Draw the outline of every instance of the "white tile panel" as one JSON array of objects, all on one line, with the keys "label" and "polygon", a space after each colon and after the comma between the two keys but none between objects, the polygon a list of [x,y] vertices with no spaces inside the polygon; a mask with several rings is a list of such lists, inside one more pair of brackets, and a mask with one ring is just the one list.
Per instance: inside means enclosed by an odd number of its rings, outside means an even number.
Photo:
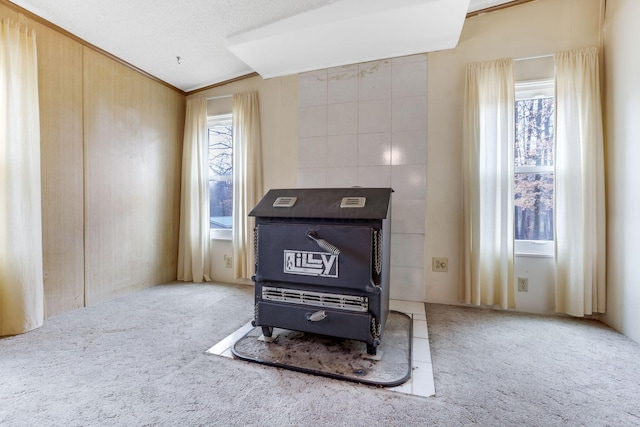
[{"label": "white tile panel", "polygon": [[[367,187],[390,187],[394,189],[392,213],[392,241],[391,294],[393,298],[423,301],[425,288],[424,243],[426,204],[426,84],[427,58],[424,54],[336,67],[316,73],[306,73],[300,76],[301,103],[324,103],[323,84],[326,80],[326,105],[299,105],[300,135],[298,185],[302,187],[349,187],[355,185]],[[325,152],[319,147],[302,147],[309,137],[327,136]]]},{"label": "white tile panel", "polygon": [[[410,267],[420,269],[424,268],[424,234],[398,234],[392,232],[391,239],[391,267]],[[395,286],[395,281],[391,286]],[[424,284],[422,288],[424,289]]]},{"label": "white tile panel", "polygon": [[412,343],[412,359],[416,361],[431,363],[429,340],[424,338],[418,338],[414,336]]},{"label": "white tile panel", "polygon": [[358,166],[358,185],[364,187],[390,187],[391,182],[390,173],[390,166]]},{"label": "white tile panel", "polygon": [[391,99],[384,100],[376,100],[359,102],[358,127],[358,133],[364,133],[388,132],[391,130],[392,104]]},{"label": "white tile panel", "polygon": [[392,133],[391,165],[422,165],[426,164],[426,148],[427,144],[426,141],[427,135],[426,130],[416,130],[412,131],[400,131]]},{"label": "white tile panel", "polygon": [[411,378],[399,386],[389,388],[389,390],[400,393],[407,394],[413,394],[413,379]]},{"label": "white tile panel", "polygon": [[423,61],[398,63],[394,61],[392,68],[392,92],[394,98],[420,96],[418,95],[426,96],[427,90],[427,66],[426,57],[423,57]]},{"label": "white tile panel", "polygon": [[349,102],[356,102],[358,99],[358,64],[348,66],[331,68],[328,72],[328,103],[331,104]]},{"label": "white tile panel", "polygon": [[425,234],[426,210],[426,201],[423,199],[406,199],[392,198],[392,221],[391,230],[396,233]]},{"label": "white tile panel", "polygon": [[299,107],[303,107],[323,105],[327,104],[327,73],[325,69],[324,73],[307,73],[299,77],[298,90]]},{"label": "white tile panel", "polygon": [[345,167],[330,167],[326,168],[326,187],[335,188],[340,188],[356,186],[357,184],[357,167],[353,166],[349,166]]},{"label": "white tile panel", "polygon": [[326,105],[321,106],[303,107],[299,108],[298,123],[298,134],[300,138],[323,136],[327,136],[327,109]]},{"label": "white tile panel", "polygon": [[326,168],[299,168],[297,180],[299,188],[321,188],[326,186]]},{"label": "white tile panel", "polygon": [[328,135],[358,134],[358,103],[354,102],[352,103],[330,104],[327,108],[327,129]]},{"label": "white tile panel", "polygon": [[375,133],[358,134],[358,166],[390,165],[391,141],[391,134],[388,132],[381,132]]},{"label": "white tile panel", "polygon": [[435,395],[435,387],[432,364],[418,361],[412,361],[413,371],[412,370],[413,381],[412,394],[420,396],[429,397]]},{"label": "white tile panel", "polygon": [[424,269],[417,267],[407,267],[391,266],[390,271],[390,298],[408,300],[421,303],[424,299]]},{"label": "white tile panel", "polygon": [[355,133],[350,135],[341,135],[329,136],[327,139],[327,167],[352,166],[358,166],[358,137]]},{"label": "white tile panel", "polygon": [[413,319],[413,337],[416,338],[428,339],[427,321],[421,320]]},{"label": "white tile panel", "polygon": [[393,100],[392,111],[392,127],[393,131],[424,130],[426,129],[427,117],[427,103],[426,96],[410,96],[412,97],[394,98]]},{"label": "white tile panel", "polygon": [[394,166],[392,169],[391,183],[392,187],[395,191],[393,197],[397,199],[426,199],[426,165],[408,165],[406,166]]},{"label": "white tile panel", "polygon": [[251,322],[248,322],[239,329],[228,336],[224,339],[213,346],[206,351],[207,354],[218,355],[226,355],[227,351],[230,355],[230,349],[236,342],[253,329]]},{"label": "white tile panel", "polygon": [[300,168],[319,167],[325,167],[327,160],[327,137],[313,137],[309,138],[302,138],[299,140],[298,161],[298,165]]},{"label": "white tile panel", "polygon": [[414,319],[418,316],[424,316],[425,312],[425,307],[423,302],[409,301],[400,299],[396,299],[390,298],[390,309],[396,311],[402,312],[411,315]]},{"label": "white tile panel", "polygon": [[392,90],[392,69],[390,60],[384,60],[382,61],[377,61],[360,64],[359,81],[359,101],[387,99],[391,98]]}]

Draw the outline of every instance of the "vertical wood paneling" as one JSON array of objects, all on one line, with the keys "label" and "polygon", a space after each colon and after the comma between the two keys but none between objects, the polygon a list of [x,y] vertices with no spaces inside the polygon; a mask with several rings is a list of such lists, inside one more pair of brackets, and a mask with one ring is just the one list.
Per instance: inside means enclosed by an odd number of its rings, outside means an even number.
[{"label": "vertical wood paneling", "polygon": [[185,100],[183,96],[85,47],[84,52],[84,80],[85,182],[85,257],[86,301],[89,305],[132,290],[176,279],[177,236],[179,211],[181,152]]},{"label": "vertical wood paneling", "polygon": [[43,248],[43,259],[46,315],[50,316],[84,306],[84,255],[83,232],[83,206],[84,202],[83,179],[82,85],[82,45],[44,26],[34,22],[26,23],[37,31],[38,68],[40,111]]},{"label": "vertical wood paneling", "polygon": [[63,34],[23,15],[4,3],[0,3],[0,18],[9,17],[36,30],[38,54],[41,138],[43,253],[46,316],[50,316],[97,302],[140,288],[170,281],[176,278],[177,243],[179,219],[181,153],[186,96],[141,74]]},{"label": "vertical wood paneling", "polygon": [[11,18],[15,20],[18,20],[18,13],[2,4],[0,4],[0,19],[5,18]]}]

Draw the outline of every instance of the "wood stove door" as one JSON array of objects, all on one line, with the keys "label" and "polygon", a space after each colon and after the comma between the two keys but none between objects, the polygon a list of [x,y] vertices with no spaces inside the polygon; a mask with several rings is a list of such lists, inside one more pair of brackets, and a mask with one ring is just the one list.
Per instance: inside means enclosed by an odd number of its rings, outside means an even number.
[{"label": "wood stove door", "polygon": [[[364,289],[372,284],[373,228],[368,225],[298,224],[286,224],[271,223],[257,225],[258,236],[256,281],[275,281],[357,289]],[[334,246],[338,251],[333,250]]]},{"label": "wood stove door", "polygon": [[[257,305],[256,318],[256,326],[267,325],[287,329],[357,340],[371,344],[375,341],[371,333],[372,318],[370,313],[359,313],[329,309],[331,308],[322,309],[315,307],[302,306],[273,302],[260,301]],[[315,320],[311,317],[317,312],[322,312],[321,320]]]}]

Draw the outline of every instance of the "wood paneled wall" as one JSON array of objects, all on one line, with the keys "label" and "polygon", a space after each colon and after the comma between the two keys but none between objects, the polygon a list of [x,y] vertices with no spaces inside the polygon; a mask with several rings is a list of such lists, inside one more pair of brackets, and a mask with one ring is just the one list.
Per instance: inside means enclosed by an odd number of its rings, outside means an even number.
[{"label": "wood paneled wall", "polygon": [[180,197],[180,176],[184,114],[184,96],[168,89],[132,70],[89,49],[84,50],[84,126],[85,148],[85,196],[86,300],[88,305],[134,289],[165,282],[176,279],[178,230]]},{"label": "wood paneled wall", "polygon": [[37,34],[41,136],[42,211],[43,227],[43,261],[45,288],[45,309],[47,315],[64,312],[84,306],[84,243],[83,213],[84,207],[83,168],[83,137],[82,116],[83,112],[82,71],[82,45],[40,24],[33,24]]},{"label": "wood paneled wall", "polygon": [[0,18],[11,17],[36,30],[39,68],[44,276],[45,280],[45,311],[49,316],[92,304],[137,289],[174,280],[176,276],[181,157],[185,107],[185,95],[145,76],[108,57],[4,4],[0,4]]}]

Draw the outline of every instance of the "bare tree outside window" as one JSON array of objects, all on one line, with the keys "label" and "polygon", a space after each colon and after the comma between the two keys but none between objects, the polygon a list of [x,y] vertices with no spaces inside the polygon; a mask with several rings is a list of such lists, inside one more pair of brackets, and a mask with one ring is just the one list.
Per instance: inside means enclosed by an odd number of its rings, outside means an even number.
[{"label": "bare tree outside window", "polygon": [[554,240],[554,232],[553,192],[554,184],[553,170],[555,121],[555,99],[551,97],[539,97],[537,98],[516,100],[515,109],[515,143],[514,150],[515,164],[514,201],[514,235],[516,240]]},{"label": "bare tree outside window", "polygon": [[233,169],[233,149],[232,126],[229,119],[209,127],[209,185],[210,207],[210,225],[212,229],[230,229],[232,226],[232,219]]}]

